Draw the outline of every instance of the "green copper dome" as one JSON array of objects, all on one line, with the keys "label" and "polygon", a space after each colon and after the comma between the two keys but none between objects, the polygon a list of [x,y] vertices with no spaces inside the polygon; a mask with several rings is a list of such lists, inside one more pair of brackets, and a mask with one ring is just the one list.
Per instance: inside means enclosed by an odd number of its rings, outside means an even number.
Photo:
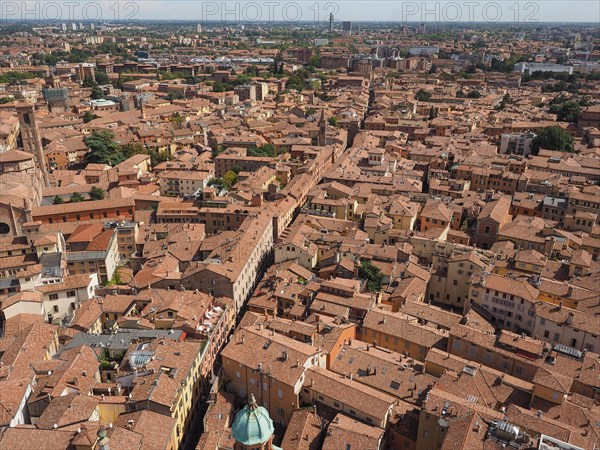
[{"label": "green copper dome", "polygon": [[232,428],[233,436],[236,442],[246,446],[263,444],[273,435],[274,431],[273,422],[270,417],[268,411],[263,407],[257,405],[253,394],[250,401],[236,416]]}]

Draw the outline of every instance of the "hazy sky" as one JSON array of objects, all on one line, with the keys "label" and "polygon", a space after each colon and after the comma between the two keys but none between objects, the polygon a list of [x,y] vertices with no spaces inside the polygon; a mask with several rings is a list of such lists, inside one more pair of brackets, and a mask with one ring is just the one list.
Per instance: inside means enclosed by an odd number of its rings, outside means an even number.
[{"label": "hazy sky", "polygon": [[409,22],[497,22],[520,23],[553,22],[594,22],[600,24],[600,0],[542,0],[538,1],[516,0],[483,1],[479,0],[437,1],[365,0],[298,0],[292,1],[270,0],[213,1],[189,0],[47,0],[32,1],[0,0],[0,20],[29,20],[36,18],[63,21],[87,19],[111,21],[127,19],[149,19],[242,22],[249,22],[274,20],[325,22],[332,11],[336,21],[386,21]]}]

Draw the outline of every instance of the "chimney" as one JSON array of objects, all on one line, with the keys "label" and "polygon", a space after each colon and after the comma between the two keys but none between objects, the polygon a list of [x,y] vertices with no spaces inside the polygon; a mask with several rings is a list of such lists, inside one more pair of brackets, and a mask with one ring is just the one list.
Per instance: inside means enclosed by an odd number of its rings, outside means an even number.
[{"label": "chimney", "polygon": [[568,324],[572,324],[574,318],[574,314],[573,312],[569,312],[567,317],[566,322]]}]

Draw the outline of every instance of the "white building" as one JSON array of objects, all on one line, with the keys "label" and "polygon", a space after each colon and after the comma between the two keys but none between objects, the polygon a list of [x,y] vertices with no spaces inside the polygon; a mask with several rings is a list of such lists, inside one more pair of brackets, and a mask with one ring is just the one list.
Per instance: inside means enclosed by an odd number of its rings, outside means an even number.
[{"label": "white building", "polygon": [[564,73],[573,74],[573,68],[574,67],[560,64],[548,63],[533,63],[521,62],[514,65],[514,71],[521,73],[526,73],[530,74],[534,72],[551,72]]},{"label": "white building", "polygon": [[59,323],[66,319],[68,320],[80,306],[82,302],[95,297],[95,290],[99,285],[98,275],[94,273],[75,275],[65,277],[61,283],[50,284],[38,287],[37,290],[42,293],[42,300],[46,318],[49,323]]},{"label": "white building", "polygon": [[429,55],[438,54],[439,52],[439,47],[435,46],[419,46],[417,47],[410,47],[409,50],[410,55]]},{"label": "white building", "polygon": [[61,282],[42,285],[31,291],[22,291],[4,298],[0,304],[0,308],[5,321],[19,314],[29,314],[41,316],[49,323],[59,324],[69,320],[81,303],[95,297],[95,290],[99,285],[97,273],[66,276]]},{"label": "white building", "polygon": [[536,136],[534,133],[523,133],[521,134],[504,134],[501,136],[500,153],[505,154],[515,154],[525,156],[531,154],[532,143]]}]

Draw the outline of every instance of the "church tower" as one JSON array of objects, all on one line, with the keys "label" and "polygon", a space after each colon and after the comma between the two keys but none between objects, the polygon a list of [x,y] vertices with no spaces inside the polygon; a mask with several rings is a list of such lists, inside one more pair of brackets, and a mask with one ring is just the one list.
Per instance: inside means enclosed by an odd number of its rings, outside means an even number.
[{"label": "church tower", "polygon": [[327,122],[325,116],[325,110],[323,107],[321,117],[319,123],[319,128],[318,145],[321,146],[325,146],[326,144],[326,138]]},{"label": "church tower", "polygon": [[17,112],[20,125],[20,133],[24,151],[33,155],[34,157],[35,163],[42,175],[42,180],[45,187],[49,187],[47,172],[40,135],[35,116],[34,106],[29,104],[24,103],[17,106]]},{"label": "church tower", "polygon": [[234,450],[282,450],[273,445],[273,437],[274,429],[273,422],[265,408],[258,405],[253,394],[252,395],[250,401],[244,408],[237,413],[232,426],[232,432],[235,443]]}]

